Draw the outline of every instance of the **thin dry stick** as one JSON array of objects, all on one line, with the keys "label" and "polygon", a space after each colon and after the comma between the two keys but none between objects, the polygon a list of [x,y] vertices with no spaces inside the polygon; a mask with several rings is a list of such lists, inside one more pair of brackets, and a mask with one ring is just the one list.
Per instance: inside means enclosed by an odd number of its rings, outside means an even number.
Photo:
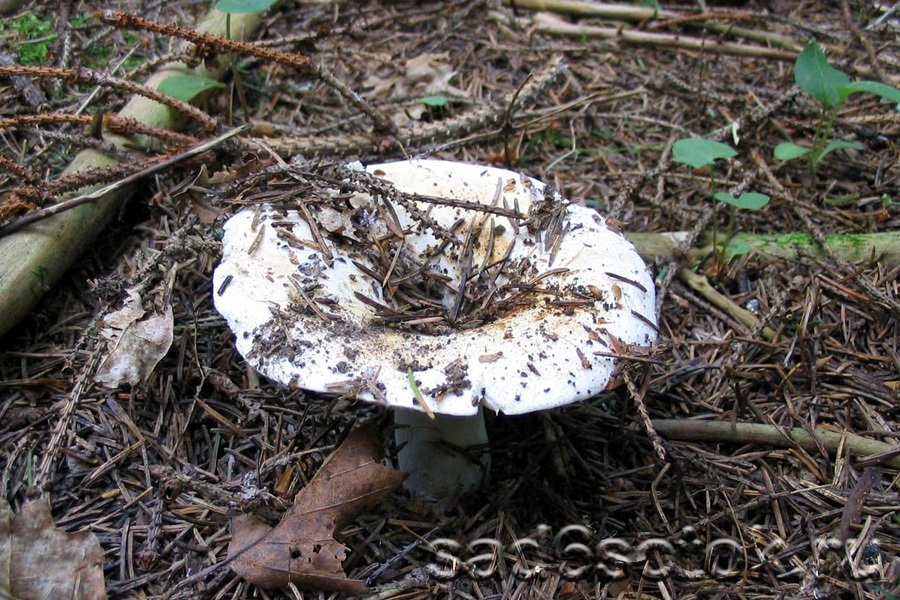
[{"label": "thin dry stick", "polygon": [[592,37],[612,40],[629,44],[662,47],[671,47],[708,53],[779,60],[789,62],[796,60],[797,52],[766,47],[704,39],[681,35],[652,33],[631,29],[570,24],[548,14],[537,14],[533,20],[538,32],[546,34],[573,37]]},{"label": "thin dry stick", "polygon": [[49,207],[32,212],[12,222],[0,229],[0,238],[1,238],[21,229],[27,225],[96,200],[115,190],[126,186],[144,177],[168,168],[211,149],[247,129],[249,124],[236,128],[216,138],[173,156],[164,159],[159,162],[130,175],[114,183],[78,197],[63,201]]},{"label": "thin dry stick", "polygon": [[[200,142],[197,137],[179,133],[167,129],[149,126],[134,119],[123,118],[112,114],[107,114],[102,117],[101,124],[109,129],[125,135],[141,134],[150,136],[177,145],[185,145],[194,144]],[[44,113],[42,114],[28,114],[0,119],[0,129],[6,129],[53,124],[61,123],[78,124],[89,126],[94,125],[95,116],[66,113]]]},{"label": "thin dry stick", "polygon": [[[847,272],[853,272],[854,267],[848,263],[852,260],[862,260],[863,256],[853,259],[846,256],[847,247],[841,247],[845,241],[850,241],[854,236],[827,235],[814,223],[808,212],[778,180],[772,175],[771,171],[759,153],[754,151],[751,155],[769,181],[792,205],[797,207],[796,211],[800,216],[809,231],[812,238],[820,247],[822,253]],[[885,294],[866,276],[856,278],[860,286],[875,300],[896,314],[900,313],[900,304],[893,298]],[[891,246],[895,232],[885,232],[876,235],[887,235],[888,245],[886,251],[885,262],[890,266],[896,263],[896,252]],[[878,259],[883,251],[876,252],[874,247],[864,249],[864,254]]]},{"label": "thin dry stick", "polygon": [[639,413],[644,428],[659,459],[664,462],[666,461],[666,454],[664,444],[657,431],[654,427],[654,423],[651,419],[644,400],[646,392],[646,384],[649,380],[645,380],[645,385],[640,391],[629,373],[625,371],[623,378],[631,396],[634,401]]},{"label": "thin dry stick", "polygon": [[801,47],[797,42],[789,37],[766,31],[751,30],[728,23],[713,22],[714,19],[740,20],[757,19],[758,16],[748,12],[734,13],[717,13],[705,12],[697,14],[682,14],[656,7],[574,0],[504,0],[504,3],[519,9],[554,12],[560,14],[635,22],[648,22],[659,27],[669,27],[683,23],[690,24],[734,37],[742,38],[791,50],[799,51]]},{"label": "thin dry stick", "polygon": [[[502,135],[502,129],[493,130],[464,140],[459,140],[470,133],[500,126],[506,116],[532,102],[547,91],[558,76],[568,69],[561,55],[551,57],[547,64],[502,105],[471,112],[454,119],[426,125],[396,134],[395,139],[386,141],[408,150],[416,149],[445,140],[456,140],[453,144],[481,141]],[[328,138],[298,137],[264,138],[267,145],[280,154],[289,156],[300,154],[307,156],[326,155],[331,157],[363,154],[372,144],[371,137],[342,135]],[[254,143],[254,137],[245,141],[251,147]]]},{"label": "thin dry stick", "polygon": [[[816,224],[805,208],[798,206],[796,211],[814,238],[820,245],[828,257],[832,261],[846,273],[853,273],[856,269],[840,256],[830,245],[824,233]],[[900,316],[900,302],[882,291],[866,276],[861,275],[855,278],[856,282],[866,293],[870,298],[896,316]]]},{"label": "thin dry stick", "polygon": [[[46,103],[47,99],[44,93],[30,78],[21,76],[12,76],[11,81],[13,87],[28,106],[37,111],[41,105]],[[14,66],[16,62],[11,54],[6,50],[0,50],[0,65],[7,66]]]},{"label": "thin dry stick", "polygon": [[0,170],[4,170],[14,175],[23,181],[34,186],[40,186],[42,183],[41,178],[26,167],[15,162],[3,156],[0,156]]},{"label": "thin dry stick", "polygon": [[657,419],[652,422],[655,429],[663,435],[673,440],[763,444],[779,447],[789,447],[794,443],[806,450],[816,450],[820,444],[829,452],[836,452],[841,444],[855,456],[869,457],[894,468],[900,468],[900,446],[889,444],[851,433],[816,429],[811,433],[802,427],[786,429],[765,424],[742,422],[705,421],[684,419]]},{"label": "thin dry stick", "polygon": [[100,362],[100,354],[94,351],[83,367],[71,392],[66,399],[57,403],[59,418],[56,423],[47,446],[42,455],[42,460],[37,472],[33,483],[34,489],[43,490],[48,482],[54,462],[60,450],[71,419],[83,396],[93,383],[96,370]]},{"label": "thin dry stick", "polygon": [[294,68],[317,77],[324,83],[334,89],[355,107],[370,117],[380,132],[392,132],[396,128],[386,117],[378,112],[342,82],[325,72],[307,56],[270,49],[250,43],[195,31],[170,24],[161,23],[135,16],[121,11],[102,10],[97,13],[98,19],[108,24],[121,28],[146,31],[183,39],[193,43],[203,50],[214,48],[224,51],[253,56],[260,59]]},{"label": "thin dry stick", "polygon": [[868,57],[874,72],[880,81],[887,81],[885,74],[882,70],[876,52],[868,38],[861,31],[853,18],[848,0],[840,0],[841,7],[844,20],[848,27],[863,47]]},{"label": "thin dry stick", "polygon": [[[679,278],[693,290],[701,295],[709,302],[735,319],[747,328],[756,328],[759,324],[759,319],[749,311],[739,306],[726,296],[717,290],[711,285],[706,277],[687,268],[683,268],[678,271]],[[765,339],[771,341],[776,335],[775,331],[768,327],[763,327],[761,331]]]},{"label": "thin dry stick", "polygon": [[179,112],[184,114],[199,122],[208,130],[213,130],[218,122],[201,110],[187,103],[140,84],[83,67],[74,68],[33,67],[17,65],[12,67],[0,66],[0,76],[23,76],[58,79],[118,89],[142,96],[168,106]]}]

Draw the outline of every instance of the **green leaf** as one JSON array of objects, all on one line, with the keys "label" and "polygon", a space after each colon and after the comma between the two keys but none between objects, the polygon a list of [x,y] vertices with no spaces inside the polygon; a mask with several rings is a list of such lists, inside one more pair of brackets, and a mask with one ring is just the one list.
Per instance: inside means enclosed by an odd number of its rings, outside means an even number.
[{"label": "green leaf", "polygon": [[186,102],[190,101],[197,97],[198,95],[211,89],[220,88],[225,88],[224,84],[212,79],[196,75],[174,75],[167,78],[160,83],[157,89],[160,92]]},{"label": "green leaf", "polygon": [[725,192],[717,192],[714,196],[715,199],[740,209],[751,210],[758,210],[766,206],[770,202],[770,197],[766,194],[754,192],[744,192],[737,198]]},{"label": "green leaf", "polygon": [[654,15],[655,19],[661,9],[660,5],[658,0],[643,0],[641,3],[642,6],[653,8],[655,12]]},{"label": "green leaf", "polygon": [[265,11],[274,4],[277,0],[219,0],[215,6],[215,10],[226,13],[256,13]]},{"label": "green leaf", "polygon": [[690,139],[681,139],[675,142],[672,151],[673,160],[679,163],[687,164],[696,169],[713,163],[715,160],[729,158],[736,156],[737,152],[727,144],[701,138],[692,138]]},{"label": "green leaf", "polygon": [[860,194],[856,193],[846,195],[832,198],[827,196],[823,200],[825,205],[830,206],[844,206],[856,203],[860,199]]},{"label": "green leaf", "polygon": [[749,253],[752,251],[752,246],[744,240],[732,239],[728,244],[726,250],[727,254],[727,258],[729,261]]},{"label": "green leaf", "polygon": [[45,64],[49,55],[51,42],[58,37],[56,33],[51,33],[54,27],[53,21],[47,20],[42,20],[30,13],[26,13],[13,20],[0,20],[7,26],[12,26],[18,34],[19,42],[19,59],[22,64],[29,65],[41,65]]},{"label": "green leaf", "polygon": [[773,154],[776,159],[785,161],[795,159],[804,156],[810,152],[809,148],[790,142],[784,142],[777,145],[774,150]]},{"label": "green leaf", "polygon": [[900,104],[900,90],[892,86],[880,82],[872,81],[857,81],[838,88],[843,100],[850,95],[857,92],[869,93],[875,95],[892,102]]},{"label": "green leaf", "polygon": [[421,99],[423,104],[430,107],[444,107],[448,104],[449,100],[448,96],[442,95],[429,95],[425,96]]},{"label": "green leaf", "polygon": [[817,43],[813,39],[804,49],[797,58],[795,65],[795,80],[798,86],[819,102],[826,108],[831,108],[843,102],[844,98],[840,92],[840,88],[850,83],[849,77],[841,71],[831,66]]},{"label": "green leaf", "polygon": [[822,151],[817,158],[817,162],[825,156],[833,151],[845,149],[863,150],[865,147],[857,143],[838,140],[831,140]]}]

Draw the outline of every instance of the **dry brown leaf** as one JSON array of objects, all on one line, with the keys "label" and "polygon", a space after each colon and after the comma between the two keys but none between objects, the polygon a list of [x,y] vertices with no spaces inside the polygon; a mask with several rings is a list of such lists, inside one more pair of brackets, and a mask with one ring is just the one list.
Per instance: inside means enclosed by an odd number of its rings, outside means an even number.
[{"label": "dry brown leaf", "polygon": [[123,308],[110,314],[105,317],[101,335],[108,343],[110,350],[108,355],[98,369],[94,379],[112,389],[124,383],[135,385],[147,379],[161,359],[165,356],[172,344],[174,323],[171,305],[166,307],[162,313],[140,320],[144,315],[141,298],[135,291],[129,290],[127,299]]},{"label": "dry brown leaf", "polygon": [[456,72],[449,63],[449,54],[445,53],[426,53],[407,59],[404,64],[404,74],[382,77],[375,73],[370,74],[364,82],[363,87],[369,90],[369,94],[373,97],[382,98],[390,96],[425,95],[435,93],[449,93],[454,95],[465,96],[465,92],[451,85],[450,81],[456,76]]},{"label": "dry brown leaf", "polygon": [[447,53],[426,53],[407,60],[405,65],[406,69],[405,83],[412,89],[419,89],[422,93],[427,94],[442,92],[448,92],[457,95],[465,95],[463,91],[450,85],[450,81],[455,77],[456,73],[449,64]]},{"label": "dry brown leaf", "polygon": [[278,525],[272,529],[252,515],[243,515],[232,520],[232,540],[229,546],[230,567],[240,577],[265,589],[282,588],[291,583],[303,587],[353,594],[363,594],[368,590],[361,581],[348,578],[341,567],[346,555],[346,547],[334,539],[334,533],[348,524],[355,516],[372,508],[401,484],[406,475],[380,463],[381,449],[374,425],[367,425],[352,433],[342,445],[328,458],[310,482],[296,494],[293,506],[287,511]]},{"label": "dry brown leaf", "polygon": [[46,499],[33,500],[24,504],[18,513],[13,514],[5,500],[0,499],[0,597],[8,597],[20,600],[63,598],[70,600],[101,600],[107,598],[102,568],[103,554],[96,536],[90,532],[67,533],[57,528],[52,519],[49,503]]}]

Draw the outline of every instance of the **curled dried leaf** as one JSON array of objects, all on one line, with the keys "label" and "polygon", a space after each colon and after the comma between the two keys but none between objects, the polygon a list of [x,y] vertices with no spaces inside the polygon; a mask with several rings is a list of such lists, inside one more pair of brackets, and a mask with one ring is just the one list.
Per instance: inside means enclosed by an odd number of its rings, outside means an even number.
[{"label": "curled dried leaf", "polygon": [[359,514],[371,509],[400,485],[405,477],[403,473],[380,463],[381,448],[374,426],[368,425],[357,430],[327,459],[308,485],[296,494],[293,507],[286,512],[278,525],[270,527],[252,515],[242,515],[232,520],[232,540],[229,546],[230,565],[233,571],[245,580],[266,589],[282,588],[291,583],[303,587],[353,594],[362,594],[368,589],[361,581],[348,578],[341,567],[347,553],[345,546],[333,538],[336,533]]}]

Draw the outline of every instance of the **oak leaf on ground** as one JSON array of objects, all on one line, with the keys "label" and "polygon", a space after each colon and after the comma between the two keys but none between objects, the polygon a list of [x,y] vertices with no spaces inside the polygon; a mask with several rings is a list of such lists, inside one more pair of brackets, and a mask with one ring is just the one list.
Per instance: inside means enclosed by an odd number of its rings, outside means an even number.
[{"label": "oak leaf on ground", "polygon": [[103,570],[103,552],[95,535],[88,531],[69,533],[55,527],[47,498],[26,501],[18,513],[13,513],[5,500],[0,499],[0,597],[21,600],[61,598],[72,600],[102,600],[106,598]]},{"label": "oak leaf on ground", "polygon": [[274,528],[251,515],[243,515],[232,519],[232,537],[228,553],[231,569],[242,578],[265,589],[284,588],[290,583],[302,587],[353,594],[363,594],[368,590],[362,581],[348,578],[343,570],[342,564],[346,556],[346,547],[334,538],[335,532],[343,528],[359,514],[371,509],[400,485],[406,475],[380,463],[381,449],[374,425],[369,424],[357,430],[326,460],[310,482],[296,494],[293,505]]}]

